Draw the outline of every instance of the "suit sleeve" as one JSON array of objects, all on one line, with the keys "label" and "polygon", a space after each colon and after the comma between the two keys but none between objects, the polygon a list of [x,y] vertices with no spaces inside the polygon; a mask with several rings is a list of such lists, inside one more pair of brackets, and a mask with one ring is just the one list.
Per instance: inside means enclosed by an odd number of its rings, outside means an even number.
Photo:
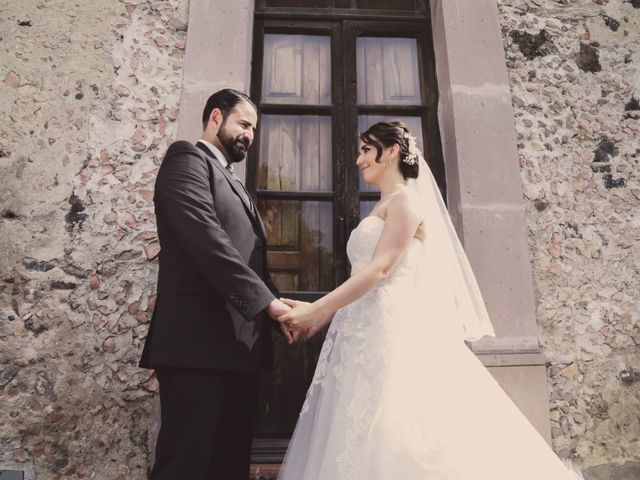
[{"label": "suit sleeve", "polygon": [[[265,283],[276,298],[281,298],[282,294],[281,293],[274,283],[270,275],[267,270],[267,274],[265,279]],[[269,318],[271,327],[280,335],[283,336],[280,323],[276,320]]]},{"label": "suit sleeve", "polygon": [[173,234],[178,240],[202,274],[212,286],[214,290],[229,302],[246,318],[251,320],[269,305],[275,297],[270,290],[260,278],[243,260],[220,223],[215,212],[209,179],[210,172],[205,161],[189,142],[176,142],[170,147],[158,173],[154,198],[156,208],[162,211]]}]

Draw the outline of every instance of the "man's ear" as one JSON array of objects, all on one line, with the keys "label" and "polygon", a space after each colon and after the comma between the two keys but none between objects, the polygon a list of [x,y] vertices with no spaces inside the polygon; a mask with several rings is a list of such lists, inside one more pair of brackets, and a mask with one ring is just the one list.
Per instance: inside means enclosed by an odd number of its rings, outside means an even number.
[{"label": "man's ear", "polygon": [[218,108],[214,108],[211,113],[209,119],[209,123],[212,124],[217,129],[222,125],[223,121],[223,115],[220,109]]}]

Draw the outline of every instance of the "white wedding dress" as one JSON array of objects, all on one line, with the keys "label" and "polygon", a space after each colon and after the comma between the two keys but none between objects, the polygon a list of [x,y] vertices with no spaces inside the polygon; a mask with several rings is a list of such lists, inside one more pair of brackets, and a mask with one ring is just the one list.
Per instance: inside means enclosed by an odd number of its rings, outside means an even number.
[{"label": "white wedding dress", "polygon": [[[438,315],[440,298],[433,298],[422,282],[415,282],[416,268],[420,263],[421,242],[415,239],[388,279],[355,302],[337,311],[327,334],[312,381],[278,479],[284,480],[574,480],[579,477],[558,458],[462,340],[460,329]],[[347,251],[354,273],[369,262],[384,226],[384,219],[370,215],[352,233],[347,245]],[[431,282],[438,282],[438,271],[428,273]]]}]

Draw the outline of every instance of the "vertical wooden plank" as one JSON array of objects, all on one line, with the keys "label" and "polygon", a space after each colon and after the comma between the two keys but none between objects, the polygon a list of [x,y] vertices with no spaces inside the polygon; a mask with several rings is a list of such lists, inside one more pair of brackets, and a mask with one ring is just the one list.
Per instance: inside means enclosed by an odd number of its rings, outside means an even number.
[{"label": "vertical wooden plank", "polygon": [[367,54],[368,64],[367,72],[368,91],[370,94],[367,100],[367,104],[384,104],[384,90],[383,71],[384,67],[383,56],[383,39],[377,38],[373,38],[369,40],[368,56]]},{"label": "vertical wooden plank", "polygon": [[318,248],[318,291],[326,291],[331,290],[334,286],[333,273],[334,257],[333,232],[334,228],[333,215],[331,204],[322,202],[319,206],[319,229],[321,236]]},{"label": "vertical wooden plank", "polygon": [[368,95],[367,90],[367,77],[366,38],[359,38],[356,43],[356,63],[357,85],[357,103],[361,105],[367,104]]},{"label": "vertical wooden plank", "polygon": [[[344,144],[344,149],[341,167],[344,173],[342,178],[343,182],[340,195],[342,215],[336,218],[335,224],[339,234],[335,236],[336,242],[335,251],[342,259],[346,259],[346,245],[348,234],[356,226],[358,219],[358,204],[359,174],[358,169],[348,163],[348,157],[357,151],[357,124],[358,120],[357,113],[357,90],[358,80],[356,64],[356,53],[358,38],[361,29],[358,22],[344,21],[342,31],[342,58],[340,64],[341,70],[344,76],[342,84],[343,88],[343,134],[340,141]],[[344,279],[348,270],[348,264],[346,260],[342,260],[343,269],[341,273],[342,277],[336,275],[336,283]]]},{"label": "vertical wooden plank", "polygon": [[[353,86],[356,79],[355,75],[347,76],[345,70],[345,64],[348,60],[345,48],[345,30],[349,28],[348,23],[343,23],[334,22],[331,39],[331,63],[332,75],[331,82],[332,102],[334,106],[329,129],[331,144],[329,155],[331,170],[331,189],[335,192],[331,208],[332,245],[335,247],[332,253],[332,269],[330,282],[331,288],[345,280],[348,270],[345,252],[346,246],[347,191],[348,173],[344,163],[351,144],[346,140],[352,128],[348,125],[350,121],[345,102],[348,95],[356,99],[357,91]],[[352,61],[352,69],[355,64],[355,54],[348,56]]]},{"label": "vertical wooden plank", "polygon": [[271,60],[272,67],[268,85],[268,92],[269,96],[280,94],[281,95],[291,95],[299,96],[301,92],[301,87],[298,80],[300,67],[298,57],[295,46],[291,40],[282,38],[279,35],[277,41],[272,43],[273,46]]},{"label": "vertical wooden plank", "polygon": [[318,67],[319,90],[320,94],[318,100],[318,104],[329,105],[332,103],[332,90],[331,86],[332,80],[331,43],[330,37],[318,37],[320,42]]},{"label": "vertical wooden plank", "polygon": [[300,186],[299,181],[300,145],[300,140],[299,123],[297,117],[285,115],[274,116],[275,123],[268,133],[271,137],[268,150],[269,186],[269,190],[298,190]]},{"label": "vertical wooden plank", "polygon": [[417,65],[417,43],[415,39],[411,38],[386,38],[381,40],[383,48],[382,62],[384,66],[384,77],[382,80],[385,92],[383,100],[384,104],[390,104],[399,103],[403,104],[410,103],[420,103],[420,96]]},{"label": "vertical wooden plank", "polygon": [[298,251],[301,249],[300,234],[301,215],[300,202],[288,201],[286,202],[281,202],[281,219],[282,245],[292,250]]},{"label": "vertical wooden plank", "polygon": [[279,152],[282,148],[283,143],[286,142],[282,138],[285,134],[282,127],[282,122],[280,116],[270,115],[268,125],[264,125],[268,128],[266,135],[269,139],[267,143],[267,156],[265,160],[268,176],[267,188],[270,190],[281,190],[281,185],[280,173],[282,159],[279,155]]},{"label": "vertical wooden plank", "polygon": [[318,190],[325,191],[333,191],[333,180],[332,163],[333,158],[332,149],[332,130],[331,119],[328,117],[320,117],[318,123],[319,152],[318,167],[318,177],[319,179]]},{"label": "vertical wooden plank", "polygon": [[318,287],[318,270],[319,266],[318,257],[318,237],[319,233],[318,202],[304,202],[301,211],[302,222],[301,235],[301,260],[303,263],[300,267],[301,275],[303,278],[302,286],[304,290],[311,291],[317,291]]},{"label": "vertical wooden plank", "polygon": [[263,77],[263,98],[268,102],[281,103],[291,99],[295,101],[302,97],[302,71],[303,67],[300,47],[301,37],[296,35],[290,35],[268,34],[265,39],[265,50],[264,55],[265,73]]},{"label": "vertical wooden plank", "polygon": [[259,152],[257,174],[257,188],[262,189],[268,189],[270,184],[269,177],[269,151],[270,137],[272,117],[269,115],[262,115],[260,123],[259,147]]},{"label": "vertical wooden plank", "polygon": [[272,279],[280,291],[295,291],[298,289],[299,279],[297,274],[289,272],[273,272],[271,275]]},{"label": "vertical wooden plank", "polygon": [[320,140],[317,134],[318,116],[308,116],[299,119],[301,132],[300,139],[301,144],[300,149],[301,153],[299,157],[299,161],[301,173],[301,190],[306,191],[310,191],[317,190],[319,185],[319,179],[317,167],[318,162],[317,155]]},{"label": "vertical wooden plank", "polygon": [[413,38],[359,37],[357,44],[358,103],[365,105],[384,105],[421,103],[417,63],[417,41]]},{"label": "vertical wooden plank", "polygon": [[302,52],[302,63],[303,67],[301,73],[301,82],[303,86],[300,103],[309,104],[317,104],[319,99],[318,76],[313,74],[317,72],[319,57],[319,47],[318,42],[314,41],[313,37],[309,38],[302,38],[298,36],[297,41]]},{"label": "vertical wooden plank", "polygon": [[[255,17],[254,22],[252,63],[251,76],[251,88],[250,86],[251,97],[256,101],[258,105],[262,102],[262,81],[264,66],[264,42],[265,38],[264,29],[264,20]],[[245,179],[248,190],[255,193],[261,172],[259,172],[262,155],[262,132],[257,137],[252,150],[250,148],[247,163],[247,170]],[[264,6],[264,0],[257,0],[258,5]],[[263,118],[259,118],[259,125],[261,126]],[[258,152],[258,159],[254,158]]]},{"label": "vertical wooden plank", "polygon": [[262,119],[258,181],[259,187],[272,190],[315,191],[332,191],[332,184],[331,118],[327,117],[311,116],[300,117],[289,115],[264,115]]},{"label": "vertical wooden plank", "polygon": [[328,117],[311,116],[301,118],[302,127],[301,144],[301,151],[299,168],[301,169],[301,181],[300,188],[304,191],[331,191],[332,187],[331,148],[331,123]]},{"label": "vertical wooden plank", "polygon": [[284,122],[288,126],[287,130],[287,139],[286,150],[279,152],[286,159],[285,166],[281,173],[283,180],[282,182],[284,190],[292,190],[299,191],[301,186],[300,177],[300,171],[302,159],[302,127],[301,123],[302,118],[294,116],[283,116]]},{"label": "vertical wooden plank", "polygon": [[263,88],[263,102],[269,103],[290,104],[325,105],[331,103],[331,84],[330,43],[329,37],[325,36],[280,34],[267,34],[265,38]]},{"label": "vertical wooden plank", "polygon": [[279,202],[269,202],[270,212],[272,216],[271,227],[271,231],[268,240],[269,245],[276,247],[283,245],[282,234],[282,218],[280,214]]},{"label": "vertical wooden plank", "polygon": [[396,100],[402,99],[404,93],[402,76],[403,79],[409,73],[406,69],[410,67],[404,60],[402,53],[403,49],[397,42],[389,41],[392,39],[386,39],[382,42],[383,48],[382,62],[384,66],[382,83],[383,81],[384,94],[383,103],[389,104]]}]

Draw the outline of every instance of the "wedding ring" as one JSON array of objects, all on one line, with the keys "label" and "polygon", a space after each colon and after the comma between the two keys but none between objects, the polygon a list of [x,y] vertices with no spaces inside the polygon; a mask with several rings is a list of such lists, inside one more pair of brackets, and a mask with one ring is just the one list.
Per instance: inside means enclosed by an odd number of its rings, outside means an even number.
[{"label": "wedding ring", "polygon": [[287,321],[285,322],[288,327],[291,328],[293,327],[293,323],[291,321]]}]

